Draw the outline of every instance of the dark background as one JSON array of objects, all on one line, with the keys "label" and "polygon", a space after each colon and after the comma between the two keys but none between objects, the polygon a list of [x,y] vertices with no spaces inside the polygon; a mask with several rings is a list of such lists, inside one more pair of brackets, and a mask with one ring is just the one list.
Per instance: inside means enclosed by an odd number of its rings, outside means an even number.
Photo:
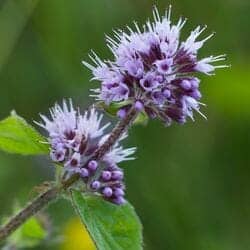
[{"label": "dark background", "polygon": [[[208,117],[207,121],[196,115],[196,123],[190,122],[183,126],[177,125],[166,128],[158,121],[150,122],[147,127],[139,126],[132,129],[127,145],[138,145],[137,160],[123,163],[127,180],[127,197],[135,207],[144,225],[145,250],[250,250],[250,153],[250,81],[250,48],[249,44],[250,32],[250,0],[177,0],[172,2],[173,8],[173,19],[177,20],[180,15],[189,18],[183,36],[187,35],[190,29],[200,24],[208,24],[207,34],[216,30],[216,36],[208,42],[201,52],[202,56],[222,54],[228,54],[227,63],[233,66],[229,69],[218,70],[216,76],[204,77],[202,85],[203,101],[209,105],[202,110]],[[60,0],[0,0],[0,119],[6,117],[13,108],[29,121],[39,120],[38,112],[47,113],[49,108],[57,101],[70,97],[83,109],[93,101],[89,96],[89,89],[95,87],[97,83],[89,82],[91,74],[80,62],[88,58],[88,53],[92,48],[102,57],[111,57],[110,52],[104,44],[104,33],[111,34],[113,28],[123,27],[137,19],[141,24],[151,15],[152,5],[156,4],[162,13],[171,2],[167,1],[132,0],[76,0],[72,1]],[[30,198],[32,188],[44,181],[53,179],[53,167],[47,159],[10,155],[0,152],[0,216],[11,214],[11,208],[16,201],[23,204]],[[50,205],[49,212],[54,232],[62,235],[66,227],[73,227],[75,237],[79,236],[77,248],[67,247],[63,240],[58,239],[56,244],[43,246],[39,249],[82,249],[89,250],[81,236],[82,232],[78,227],[68,223],[76,215],[67,200]],[[72,244],[77,241],[73,238]]]}]

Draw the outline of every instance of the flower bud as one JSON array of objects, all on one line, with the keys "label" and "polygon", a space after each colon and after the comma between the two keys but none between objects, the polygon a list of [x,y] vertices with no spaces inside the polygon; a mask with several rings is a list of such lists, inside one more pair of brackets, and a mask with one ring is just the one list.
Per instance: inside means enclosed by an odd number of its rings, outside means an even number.
[{"label": "flower bud", "polygon": [[113,192],[111,188],[109,187],[105,187],[102,192],[104,196],[108,198],[112,196]]}]

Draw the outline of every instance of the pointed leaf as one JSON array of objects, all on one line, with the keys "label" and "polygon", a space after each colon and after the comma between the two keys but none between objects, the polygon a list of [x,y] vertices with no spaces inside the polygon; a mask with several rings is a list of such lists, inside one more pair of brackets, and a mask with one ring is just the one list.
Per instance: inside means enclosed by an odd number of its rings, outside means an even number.
[{"label": "pointed leaf", "polygon": [[[15,231],[7,238],[7,246],[15,246],[17,250],[18,249],[25,249],[32,248],[39,245],[46,239],[48,235],[49,223],[47,223],[47,217],[43,215],[37,215],[30,218]],[[17,214],[20,210],[20,206],[17,204],[15,204],[14,209],[14,214]],[[4,224],[9,220],[8,217],[4,217],[0,224]],[[8,247],[5,249],[9,249]]]},{"label": "pointed leaf", "polygon": [[43,136],[30,125],[21,117],[14,112],[12,112],[10,116],[0,122],[0,149],[6,152],[27,155],[32,155],[47,154],[49,150],[48,144],[45,144],[46,140]]},{"label": "pointed leaf", "polygon": [[72,191],[72,198],[73,204],[90,234],[96,245],[98,250],[138,250],[142,249],[142,227],[138,217],[135,212],[133,207],[128,202],[124,205],[120,206],[115,205],[105,201],[101,197],[86,196],[78,191]]},{"label": "pointed leaf", "polygon": [[147,125],[149,119],[148,116],[145,112],[140,112],[134,121],[134,123],[132,124],[137,125]]}]

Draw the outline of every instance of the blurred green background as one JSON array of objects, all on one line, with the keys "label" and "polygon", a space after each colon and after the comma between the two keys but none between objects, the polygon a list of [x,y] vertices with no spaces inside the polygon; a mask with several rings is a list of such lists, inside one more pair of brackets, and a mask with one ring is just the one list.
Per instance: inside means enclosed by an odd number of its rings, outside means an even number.
[{"label": "blurred green background", "polygon": [[[203,101],[209,105],[202,110],[208,117],[207,121],[196,115],[196,122],[189,122],[184,126],[175,125],[165,129],[160,122],[150,122],[147,127],[138,126],[132,129],[126,145],[138,145],[137,160],[123,164],[127,180],[127,197],[135,206],[144,226],[145,250],[250,250],[250,84],[250,0],[176,0],[172,1],[173,16],[176,21],[181,14],[189,19],[184,32],[185,37],[190,29],[199,24],[208,24],[208,32],[216,31],[216,36],[206,44],[201,53],[203,55],[227,53],[228,57],[227,63],[232,65],[231,69],[218,70],[215,77],[204,77],[202,87]],[[38,112],[47,113],[49,108],[57,101],[70,97],[82,108],[87,107],[93,100],[88,97],[89,91],[96,83],[88,82],[92,75],[80,62],[88,58],[88,53],[92,48],[102,57],[112,56],[104,44],[104,33],[111,34],[113,28],[123,27],[137,19],[141,24],[151,15],[152,5],[156,4],[162,13],[171,2],[167,1],[133,0],[0,0],[0,119],[5,118],[13,108],[29,121],[39,120]],[[0,152],[0,217],[10,214],[15,201],[24,204],[32,195],[31,189],[44,181],[53,179],[53,167],[48,159],[10,155]],[[65,229],[75,214],[69,202],[62,200],[51,205],[47,211],[51,220],[54,237],[50,244],[46,243],[34,249],[92,249],[81,236],[82,232],[74,226],[75,234],[79,234],[78,247],[63,248],[63,237],[56,237],[71,229]]]}]

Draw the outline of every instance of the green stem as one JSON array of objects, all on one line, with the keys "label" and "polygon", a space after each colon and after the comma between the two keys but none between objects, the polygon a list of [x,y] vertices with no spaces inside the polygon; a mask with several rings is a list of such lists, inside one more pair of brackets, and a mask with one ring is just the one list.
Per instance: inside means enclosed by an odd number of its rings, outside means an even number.
[{"label": "green stem", "polygon": [[32,201],[16,215],[9,220],[5,225],[0,228],[0,241],[4,240],[7,237],[13,232],[20,226],[28,220],[28,219],[39,211],[47,205],[51,201],[55,199],[58,195],[60,191],[61,190],[56,187],[52,187],[40,195]]}]

